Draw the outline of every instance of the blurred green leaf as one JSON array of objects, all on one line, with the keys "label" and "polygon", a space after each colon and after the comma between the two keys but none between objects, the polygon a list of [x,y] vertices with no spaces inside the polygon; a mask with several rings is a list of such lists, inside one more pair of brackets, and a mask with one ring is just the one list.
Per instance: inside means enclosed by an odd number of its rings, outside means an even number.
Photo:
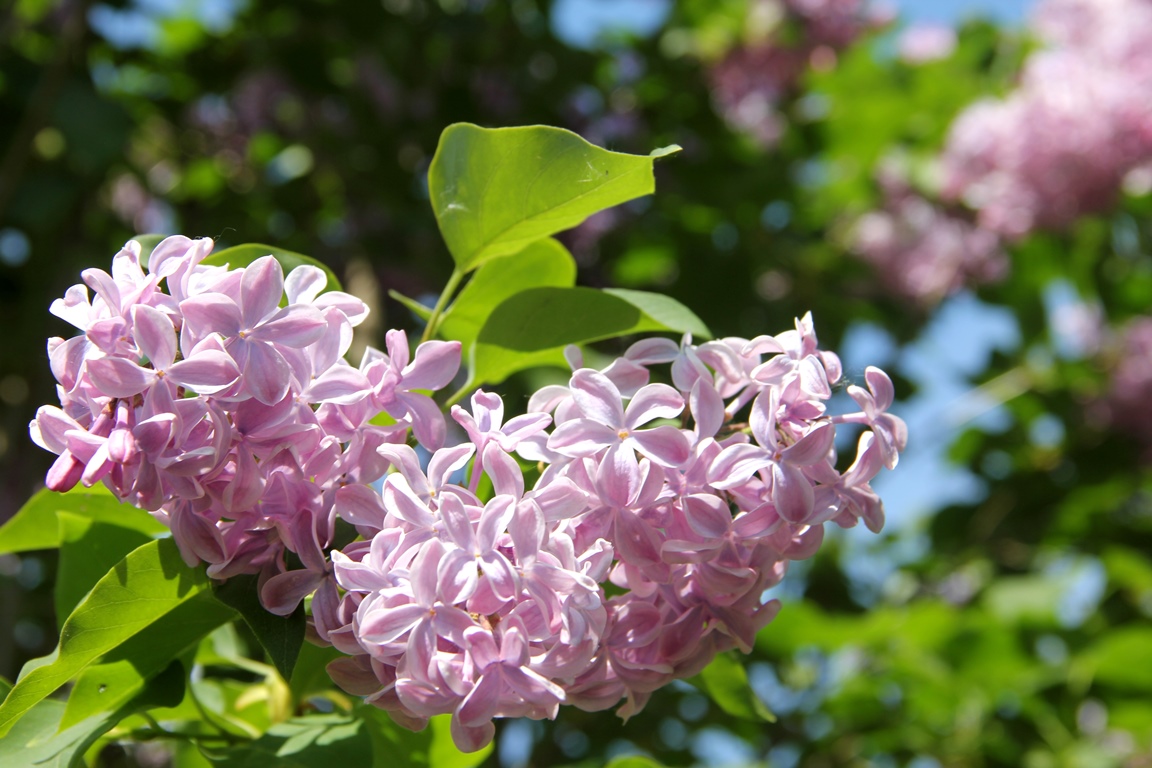
[{"label": "blurred green leaf", "polygon": [[273,726],[260,738],[246,745],[221,751],[210,756],[213,764],[222,768],[331,768],[335,766],[373,766],[372,740],[364,721],[354,716],[331,714],[321,714],[295,718]]},{"label": "blurred green leaf", "polygon": [[636,755],[629,755],[616,758],[607,764],[605,768],[665,768],[664,764],[648,757]]},{"label": "blurred green leaf", "polygon": [[417,317],[427,322],[432,317],[432,309],[423,305],[417,301],[394,290],[389,290],[388,295],[395,300],[407,308]]},{"label": "blurred green leaf", "polygon": [[742,661],[738,661],[731,653],[721,653],[693,680],[723,711],[736,717],[757,722],[775,722],[777,719],[751,687]]},{"label": "blurred green leaf", "polygon": [[[570,131],[546,126],[487,129],[459,122],[443,130],[428,176],[431,201],[441,232],[459,270],[468,273],[490,259],[512,255],[534,241],[576,226],[593,213],[654,192],[653,157],[616,153],[596,147]],[[652,154],[659,157],[676,150],[667,147]]]},{"label": "blurred green leaf", "polygon": [[1118,689],[1133,691],[1152,692],[1152,626],[1133,626],[1113,629],[1085,651],[1082,657],[1094,671],[1096,681]]}]

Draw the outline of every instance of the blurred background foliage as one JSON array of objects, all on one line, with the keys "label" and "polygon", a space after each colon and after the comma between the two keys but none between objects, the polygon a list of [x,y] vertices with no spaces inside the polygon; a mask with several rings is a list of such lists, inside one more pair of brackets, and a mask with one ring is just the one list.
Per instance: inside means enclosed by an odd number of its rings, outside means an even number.
[{"label": "blurred background foliage", "polygon": [[[1152,766],[1152,320],[1143,317],[1152,298],[1152,152],[1141,146],[1092,191],[1074,163],[1064,181],[1080,203],[1011,233],[988,223],[988,198],[951,191],[940,157],[963,139],[956,119],[981,98],[1014,98],[1032,57],[1050,43],[1022,14],[918,25],[851,1],[753,0],[385,0],[375,3],[244,0],[10,0],[0,12],[0,464],[0,521],[38,489],[50,456],[32,447],[25,427],[39,404],[54,400],[43,339],[72,331],[45,310],[89,266],[104,266],[121,243],[142,231],[215,237],[219,245],[264,241],[318,257],[376,309],[361,343],[381,343],[385,328],[419,325],[386,291],[422,297],[438,293],[452,268],[428,206],[424,177],[441,129],[456,120],[494,126],[540,123],[564,126],[610,149],[640,153],[675,142],[685,151],[658,166],[658,195],[599,215],[563,237],[579,262],[581,284],[661,290],[690,305],[718,335],[776,334],[811,309],[824,347],[840,349],[853,380],[874,363],[893,373],[912,436],[906,460],[878,489],[888,502],[889,524],[881,536],[845,531],[776,589],[786,606],[745,662],[752,687],[778,718],[773,724],[733,719],[688,684],[661,692],[630,722],[565,708],[555,723],[504,722],[492,765],[599,765],[620,754],[645,753],[668,765],[877,766]],[[11,679],[22,662],[53,647],[48,557],[5,557],[1,562],[0,673]],[[1106,150],[1088,137],[1065,156],[1093,168]],[[163,765],[170,755],[152,750],[106,763]],[[1073,106],[1090,120],[1110,119],[1088,102]]]}]

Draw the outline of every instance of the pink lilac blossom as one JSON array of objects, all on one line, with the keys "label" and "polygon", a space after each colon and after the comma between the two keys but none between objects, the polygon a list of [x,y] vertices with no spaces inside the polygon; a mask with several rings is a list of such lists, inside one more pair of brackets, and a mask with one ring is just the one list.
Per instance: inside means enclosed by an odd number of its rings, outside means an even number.
[{"label": "pink lilac blossom", "polygon": [[[903,421],[888,412],[894,391],[886,374],[870,367],[863,386],[847,388],[861,411],[831,416],[826,405],[842,376],[838,357],[819,348],[808,316],[779,336],[694,343],[655,339],[640,341],[603,371],[583,367],[578,354],[568,387],[549,387],[530,400],[529,414],[505,422],[499,396],[478,391],[469,410],[456,405],[451,414],[465,429],[470,442],[433,452],[426,476],[409,447],[384,445],[380,450],[398,469],[384,478],[382,492],[342,489],[340,510],[364,538],[332,555],[335,580],[344,592],[327,637],[350,657],[333,662],[331,673],[341,686],[390,712],[398,721],[417,728],[438,714],[452,714],[452,734],[461,749],[476,750],[493,738],[493,717],[554,717],[561,703],[596,711],[619,704],[622,717],[637,713],[661,685],[699,672],[719,651],[747,649],[780,607],[761,596],[784,575],[789,561],[809,557],[819,548],[828,521],[847,528],[862,520],[874,531],[883,525],[883,505],[868,483],[884,467],[894,467],[907,439]],[[840,471],[834,432],[845,423],[863,427],[855,460]],[[649,382],[650,373],[665,366],[673,385]],[[482,473],[493,490],[479,496]],[[531,473],[521,470],[525,459],[538,462]],[[747,411],[749,424],[734,422]]]},{"label": "pink lilac blossom", "polygon": [[[789,562],[814,555],[828,523],[881,529],[884,508],[869,483],[883,467],[894,468],[907,439],[903,421],[888,412],[894,397],[891,380],[875,367],[847,391],[860,410],[832,415],[827,405],[843,374],[837,355],[819,349],[810,315],[777,336],[709,341],[645,339],[601,371],[586,367],[577,351],[567,387],[547,387],[529,399],[529,413],[506,419],[500,396],[483,390],[450,412],[468,440],[449,446],[443,415],[427,393],[447,386],[460,366],[460,344],[433,340],[411,348],[403,331],[388,332],[387,352],[369,351],[358,368],[343,362],[349,330],[367,310],[348,294],[321,291],[321,275],[301,266],[285,277],[270,256],[235,271],[201,264],[212,243],[172,237],[159,245],[145,269],[135,242],[116,255],[111,275],[91,269],[69,293],[52,308],[85,334],[48,342],[62,406],[43,406],[30,428],[36,442],[59,456],[47,479],[55,490],[100,482],[167,523],[188,564],[205,563],[213,579],[258,572],[265,607],[286,614],[312,593],[310,638],[346,654],[328,666],[333,681],[413,729],[448,713],[456,746],[471,752],[492,741],[496,717],[554,718],[561,704],[633,715],[667,682],[697,674],[716,654],[736,647],[746,652],[781,606],[763,595],[784,576]],[[861,432],[853,461],[839,461],[834,436],[843,427]],[[355,528],[357,540],[335,547],[337,519]],[[426,463],[408,442],[410,433],[428,454]],[[372,424],[383,413],[390,426]]]},{"label": "pink lilac blossom", "polygon": [[1147,0],[1047,0],[1038,6],[1034,28],[1044,46],[1026,59],[1018,87],[1004,99],[980,101],[967,109],[953,124],[942,158],[945,199],[963,202],[977,211],[979,225],[1008,238],[1018,238],[1035,229],[1063,230],[1080,216],[1109,209],[1115,200],[1127,175],[1152,159],[1152,101],[1140,95],[1152,93],[1152,3]]},{"label": "pink lilac blossom", "polygon": [[912,191],[904,184],[885,179],[883,185],[884,203],[882,208],[864,214],[853,225],[849,238],[852,250],[874,267],[880,280],[891,293],[912,299],[923,305],[932,305],[966,285],[996,282],[1004,277],[1008,268],[1008,260],[999,237]]},{"label": "pink lilac blossom", "polygon": [[[1117,357],[1111,372],[1111,382],[1102,406],[1098,410],[1111,426],[1136,438],[1147,445],[1152,445],[1152,410],[1147,406],[1152,395],[1152,317],[1143,316],[1131,320],[1123,329],[1116,340]],[[1152,456],[1151,450],[1144,458]]]},{"label": "pink lilac blossom", "polygon": [[732,127],[748,135],[766,148],[774,146],[781,138],[787,121],[779,110],[779,103],[792,92],[798,80],[809,66],[820,68],[834,65],[837,51],[849,46],[859,35],[880,21],[861,0],[757,0],[749,11],[749,25],[758,28],[757,40],[736,46],[710,67],[709,75],[713,100],[718,111]]}]

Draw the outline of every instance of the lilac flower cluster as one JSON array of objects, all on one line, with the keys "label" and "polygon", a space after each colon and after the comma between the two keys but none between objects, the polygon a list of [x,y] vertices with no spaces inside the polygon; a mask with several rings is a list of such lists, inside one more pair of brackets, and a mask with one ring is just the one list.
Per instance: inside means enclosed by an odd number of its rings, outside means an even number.
[{"label": "lilac flower cluster", "polygon": [[[331,500],[340,484],[374,481],[388,466],[375,450],[383,443],[403,441],[409,425],[431,444],[444,436],[443,419],[429,397],[408,391],[446,385],[459,367],[459,343],[426,344],[412,363],[402,331],[389,336],[389,355],[371,352],[358,370],[343,362],[353,327],[367,316],[367,305],[346,293],[327,291],[325,273],[311,265],[297,267],[285,278],[280,264],[270,255],[238,270],[200,264],[213,248],[213,241],[175,236],[160,242],[143,268],[139,244],[132,240],[113,259],[112,274],[92,268],[50,310],[84,332],[70,339],[52,338],[47,346],[62,406],[42,406],[30,426],[33,440],[59,456],[48,474],[47,486],[61,491],[102,481],[122,499],[147,510],[170,526],[188,564],[206,563],[213,578],[256,572],[266,579],[264,597],[267,605],[289,613],[315,582],[286,572],[284,550],[292,551],[311,573],[324,573],[335,522]],[[385,410],[399,423],[386,427],[373,426],[369,420]]]},{"label": "lilac flower cluster", "polygon": [[908,297],[924,305],[933,305],[964,286],[996,282],[1006,275],[1008,267],[1007,256],[997,235],[946,209],[911,190],[907,184],[889,174],[881,174],[884,197],[883,207],[865,214],[855,221],[849,236],[851,248],[865,261],[871,264],[887,289],[894,295]]},{"label": "lilac flower cluster", "polygon": [[847,47],[863,32],[880,21],[880,17],[867,9],[861,0],[758,0],[749,9],[748,40],[729,51],[710,68],[709,77],[716,109],[732,127],[745,133],[765,147],[774,146],[783,134],[785,122],[778,109],[779,103],[790,93],[801,76],[809,66],[825,69],[835,65],[837,51]]},{"label": "lilac flower cluster", "polygon": [[[492,393],[477,392],[468,411],[456,406],[451,413],[468,435],[468,443],[434,452],[425,471],[405,445],[380,448],[398,470],[385,478],[382,493],[350,486],[337,493],[338,514],[355,524],[363,539],[332,555],[336,580],[345,592],[327,639],[349,655],[330,667],[336,681],[416,728],[433,715],[451,713],[455,742],[465,750],[478,749],[493,737],[493,717],[553,717],[561,702],[596,711],[623,701],[622,716],[640,711],[656,688],[699,672],[718,652],[736,647],[746,651],[780,607],[761,596],[784,575],[788,561],[810,557],[822,543],[825,522],[881,529],[884,509],[868,482],[884,467],[894,467],[907,437],[902,420],[888,413],[894,389],[884,372],[868,368],[865,388],[847,387],[860,412],[830,417],[826,404],[842,374],[837,356],[818,350],[809,316],[791,332],[749,340],[730,338],[698,345],[655,338],[639,342],[602,372],[577,365],[567,386],[544,387],[531,398],[527,414],[504,422],[502,400]],[[848,423],[864,426],[854,462],[843,472],[836,469],[835,429]],[[650,367],[670,365],[671,385],[651,382]],[[492,495],[478,493],[486,477]],[[470,474],[453,482],[471,460]],[[748,423],[733,422],[744,411]]]},{"label": "lilac flower cluster", "polygon": [[1112,339],[1112,360],[1105,359],[1104,363],[1110,363],[1111,380],[1105,397],[1096,410],[1112,428],[1127,433],[1145,445],[1144,460],[1152,460],[1152,410],[1146,406],[1152,394],[1152,317],[1142,316],[1131,319]]},{"label": "lilac flower cluster", "polygon": [[1009,238],[1020,237],[1037,228],[1062,230],[1082,215],[1108,209],[1113,203],[1126,176],[1152,161],[1152,102],[1138,95],[1152,93],[1152,4],[1146,0],[1046,0],[1038,6],[1035,29],[1045,45],[1026,60],[1018,88],[1004,99],[979,101],[955,120],[942,159],[946,197],[964,202],[979,212],[979,225]]},{"label": "lilac flower cluster", "polygon": [[[463,750],[476,750],[493,739],[495,717],[554,717],[561,703],[599,711],[623,701],[623,717],[641,710],[657,687],[700,671],[719,651],[749,648],[780,605],[763,597],[792,561],[812,556],[823,542],[824,524],[883,526],[883,506],[869,483],[883,467],[894,468],[906,441],[905,423],[890,413],[894,387],[882,370],[867,368],[863,386],[846,386],[859,410],[832,416],[827,405],[843,375],[838,357],[818,348],[810,315],[782,335],[702,342],[643,339],[602,370],[585,367],[575,351],[568,385],[544,387],[530,399],[527,413],[506,420],[501,397],[481,390],[450,415],[468,439],[446,446],[447,422],[427,392],[445,388],[460,367],[459,343],[426,341],[412,354],[402,331],[388,332],[386,353],[369,350],[359,368],[343,362],[352,327],[367,313],[363,303],[341,292],[324,292],[324,273],[306,265],[285,276],[271,256],[232,271],[202,264],[212,242],[175,237],[160,243],[143,269],[135,242],[116,255],[111,275],[88,269],[84,282],[52,307],[85,334],[48,343],[63,406],[42,408],[30,428],[38,443],[59,455],[47,482],[58,490],[102,481],[118,495],[166,521],[189,564],[205,562],[213,578],[259,572],[266,607],[286,614],[311,593],[311,638],[346,653],[328,667],[336,683],[418,729],[433,715],[451,713],[453,739]],[[854,459],[841,469],[834,438],[843,425],[860,433]],[[356,540],[339,547],[333,539],[337,518],[356,529]]]}]

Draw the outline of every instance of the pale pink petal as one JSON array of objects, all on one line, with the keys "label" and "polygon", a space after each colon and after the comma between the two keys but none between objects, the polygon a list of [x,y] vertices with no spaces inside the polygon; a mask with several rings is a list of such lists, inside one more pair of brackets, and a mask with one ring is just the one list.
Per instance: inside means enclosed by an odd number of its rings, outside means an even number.
[{"label": "pale pink petal", "polygon": [[239,308],[233,300],[223,294],[209,293],[186,299],[180,303],[180,311],[184,318],[186,327],[192,331],[195,337],[200,338],[211,333],[219,333],[227,338],[235,337],[242,327],[242,316]]},{"label": "pale pink petal", "polygon": [[718,455],[709,468],[707,473],[708,481],[713,487],[724,490],[740,485],[762,469],[773,463],[772,453],[759,446],[745,443],[728,446]]},{"label": "pale pink petal", "polygon": [[673,388],[663,384],[649,384],[638,391],[626,410],[623,425],[625,429],[631,430],[658,418],[674,419],[682,412],[684,405],[683,397]]},{"label": "pale pink petal", "polygon": [[814,464],[827,457],[833,446],[835,437],[834,427],[830,424],[822,424],[811,431],[797,442],[781,452],[781,460],[792,465],[803,466]]},{"label": "pale pink petal", "polygon": [[468,443],[437,450],[429,461],[427,473],[428,481],[433,488],[439,488],[446,484],[451,476],[465,467],[475,451],[475,445]]},{"label": "pale pink petal", "polygon": [[156,381],[156,372],[146,369],[124,358],[112,357],[90,359],[86,364],[89,377],[103,395],[118,398],[130,397],[144,391]]},{"label": "pale pink petal", "polygon": [[617,444],[610,447],[598,468],[596,479],[597,490],[603,500],[615,507],[626,507],[635,499],[642,482],[640,470],[634,453],[630,448]]},{"label": "pale pink petal", "polygon": [[327,277],[323,270],[313,265],[305,264],[296,267],[287,275],[284,281],[284,292],[289,304],[304,303],[312,303],[327,285]]},{"label": "pale pink petal", "polygon": [[445,555],[439,562],[437,576],[440,599],[447,605],[453,605],[465,601],[475,593],[478,582],[477,562],[474,556],[457,548]]},{"label": "pale pink petal", "polygon": [[281,344],[286,346],[300,348],[305,347],[319,340],[324,334],[328,324],[323,315],[315,308],[305,305],[293,305],[280,309],[266,321],[253,328],[247,335],[250,339]]},{"label": "pale pink petal", "polygon": [[429,615],[429,609],[418,604],[405,604],[388,608],[378,607],[367,612],[359,626],[359,636],[365,641],[378,644],[392,643],[413,628],[416,624]]},{"label": "pale pink petal", "polygon": [[430,450],[436,451],[443,445],[446,437],[446,427],[442,413],[436,403],[428,396],[410,392],[399,392],[396,399],[406,410],[411,419],[413,433],[422,446]]},{"label": "pale pink petal", "polygon": [[797,467],[781,463],[773,463],[772,468],[772,498],[777,511],[783,519],[793,523],[803,523],[812,515],[814,503],[814,492],[810,482]]},{"label": "pale pink petal", "polygon": [[547,444],[549,449],[565,455],[576,457],[589,456],[610,445],[618,443],[620,439],[616,429],[594,420],[585,418],[568,421],[558,426],[549,438]]},{"label": "pale pink petal", "polygon": [[241,306],[244,324],[250,328],[258,324],[276,309],[283,295],[284,281],[282,268],[274,256],[269,255],[257,259],[244,268],[241,283]]},{"label": "pale pink petal", "polygon": [[705,378],[700,378],[693,386],[689,400],[691,413],[695,422],[695,432],[698,439],[715,436],[725,421],[725,408],[723,400],[720,395],[712,385],[711,381]]},{"label": "pale pink petal", "polygon": [[224,352],[206,348],[179,362],[172,364],[166,371],[168,379],[199,394],[208,395],[215,394],[232,385],[239,376],[240,372],[231,356]]},{"label": "pale pink petal", "polygon": [[477,552],[477,544],[475,534],[468,514],[462,501],[453,494],[444,494],[440,500],[439,515],[444,524],[444,528],[451,540],[468,554],[474,556]]},{"label": "pale pink petal", "polygon": [[673,468],[683,465],[688,459],[691,453],[691,444],[689,438],[677,428],[670,426],[662,426],[651,429],[630,432],[629,441],[634,442],[638,450],[660,465]]},{"label": "pale pink petal", "polygon": [[291,370],[282,355],[268,344],[256,342],[246,344],[247,358],[244,365],[243,376],[244,384],[253,397],[266,405],[273,405],[286,397],[290,384]]},{"label": "pale pink petal", "polygon": [[330,402],[345,405],[355,403],[370,394],[372,388],[366,377],[358,370],[346,365],[337,365],[327,370],[316,379],[312,383],[303,394],[306,401],[316,403]]},{"label": "pale pink petal", "polygon": [[519,592],[519,579],[509,563],[502,555],[491,553],[485,555],[479,559],[479,565],[488,580],[488,584],[496,598],[502,601],[513,600]]},{"label": "pale pink petal", "polygon": [[134,336],[139,350],[149,361],[154,369],[163,370],[172,365],[177,353],[175,327],[168,315],[152,307],[144,305],[136,305],[132,310]]},{"label": "pale pink petal", "polygon": [[571,378],[570,387],[573,397],[586,417],[601,424],[617,429],[624,426],[624,413],[619,390],[604,374],[594,370],[585,368],[575,372]]},{"label": "pale pink petal", "polygon": [[635,342],[625,351],[624,358],[645,365],[659,364],[672,362],[680,353],[680,345],[673,340],[661,337],[652,337]]},{"label": "pale pink petal", "polygon": [[694,494],[683,498],[683,510],[689,526],[698,534],[706,538],[720,538],[727,533],[732,522],[732,517],[726,502],[717,496],[705,494]]},{"label": "pale pink petal", "polygon": [[[461,344],[457,341],[427,341],[417,347],[414,361],[402,370],[403,387],[407,389],[423,389],[435,391],[441,389],[451,382],[459,369],[461,358]],[[394,359],[393,364],[400,365]]]},{"label": "pale pink petal", "polygon": [[337,310],[344,315],[352,326],[358,326],[368,315],[370,310],[366,303],[352,295],[339,291],[328,291],[315,298],[312,303],[321,310],[332,308]]},{"label": "pale pink petal", "polygon": [[519,499],[524,493],[524,480],[522,471],[516,461],[503,451],[496,443],[491,443],[484,449],[484,471],[492,481],[494,493],[498,495],[509,495]]},{"label": "pale pink petal", "polygon": [[353,484],[341,487],[336,492],[335,497],[334,508],[341,518],[354,525],[380,529],[384,528],[384,520],[387,513],[380,495],[366,485]]}]

